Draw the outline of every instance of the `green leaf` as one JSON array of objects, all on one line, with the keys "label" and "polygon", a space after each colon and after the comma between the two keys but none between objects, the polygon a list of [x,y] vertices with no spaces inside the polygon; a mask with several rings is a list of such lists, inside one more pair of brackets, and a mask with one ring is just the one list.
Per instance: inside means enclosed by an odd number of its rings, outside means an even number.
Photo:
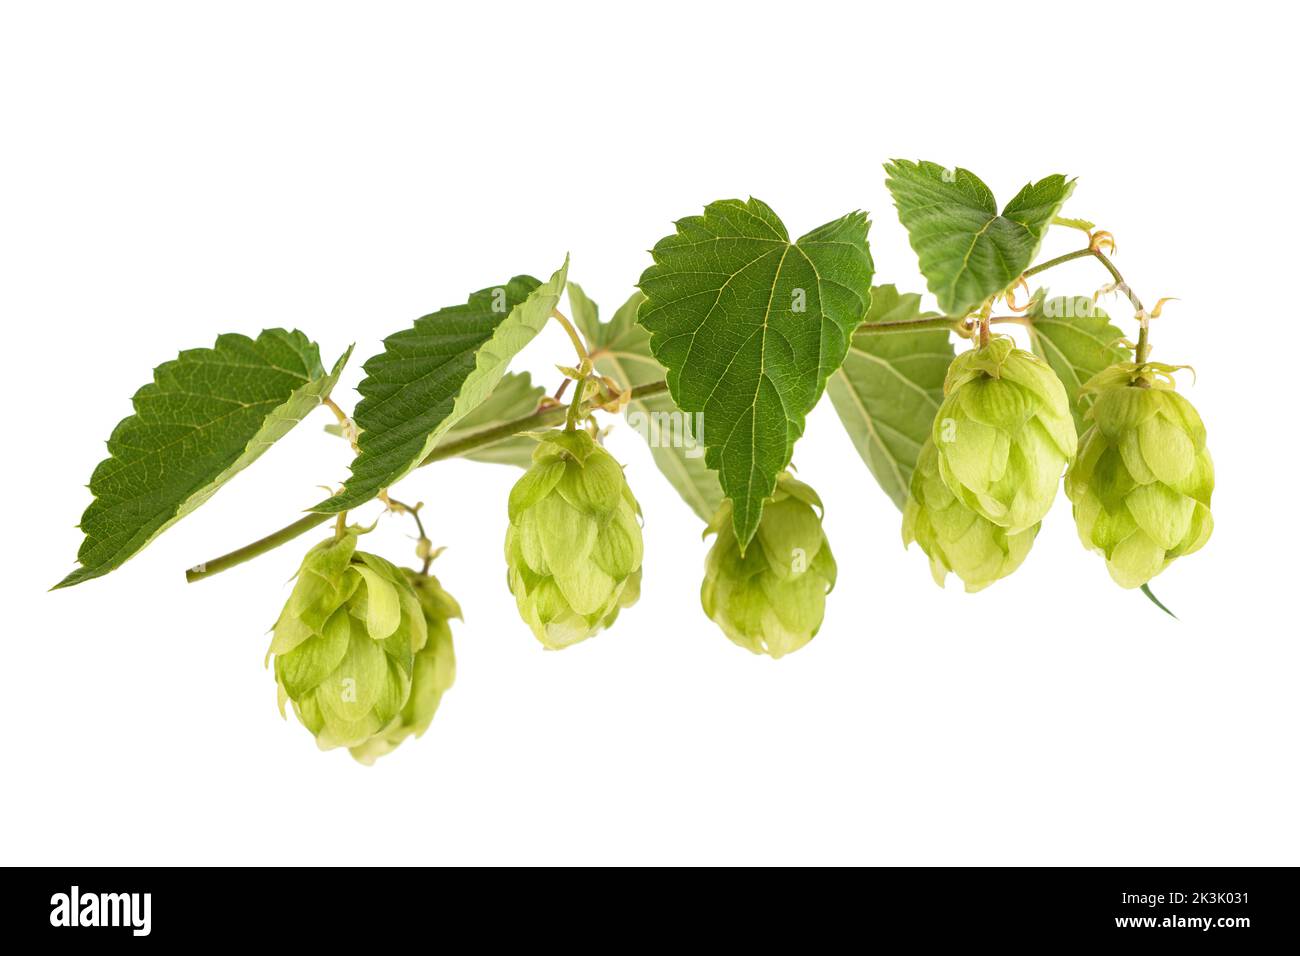
[{"label": "green leaf", "polygon": [[[860,329],[854,336],[844,364],[827,383],[828,394],[856,449],[882,488],[901,510],[906,502],[912,472],[942,400],[944,376],[955,354],[947,330],[875,333]],[[915,320],[933,315],[921,312],[919,294],[900,294],[892,284],[873,287],[871,307],[863,325],[887,321]]]},{"label": "green leaf", "polygon": [[948,170],[934,163],[898,160],[885,164],[889,189],[931,292],[937,297],[939,306],[947,315],[962,316],[1013,285],[1035,258],[1046,230],[1074,188],[1074,181],[1057,174],[1025,186],[999,213],[992,193],[980,179],[965,169]]},{"label": "green leaf", "polygon": [[859,211],[822,226],[792,244],[781,220],[762,201],[721,200],[706,207],[704,214],[679,220],[676,233],[661,240],[651,252],[656,263],[643,273],[639,286],[647,296],[638,313],[639,323],[651,333],[651,352],[667,370],[667,381],[677,407],[700,416],[707,465],[716,471],[725,496],[733,502],[733,526],[743,548],[757,529],[764,501],[775,491],[776,476],[789,464],[794,444],[829,377],[844,359],[852,332],[867,311],[873,267],[867,244],[868,217]]},{"label": "green leaf", "polygon": [[[703,447],[695,440],[690,417],[678,409],[668,394],[660,393],[646,398],[631,400],[625,412],[627,422],[646,440],[657,466],[687,504],[706,522],[712,520],[723,498],[716,474],[706,466]],[[631,388],[664,380],[667,373],[650,352],[650,334],[636,324],[637,311],[645,298],[641,292],[634,293],[606,324],[600,325],[596,307],[575,283],[569,282],[569,299],[574,315],[592,349],[597,371],[624,386]]]},{"label": "green leaf", "polygon": [[[529,373],[506,373],[487,398],[445,433],[438,445],[461,440],[474,434],[532,414],[537,410],[545,392],[544,387],[533,385]],[[481,445],[459,456],[475,461],[511,465],[526,468],[531,464],[532,455],[537,443],[535,439],[522,435],[514,435],[488,445]]]},{"label": "green leaf", "polygon": [[1036,290],[1026,315],[1032,350],[1047,361],[1065,386],[1080,435],[1085,427],[1083,415],[1094,399],[1089,395],[1080,393],[1080,388],[1096,373],[1113,364],[1133,360],[1132,351],[1121,343],[1123,332],[1110,323],[1107,314],[1095,305],[1091,298],[1080,296],[1048,297],[1046,290]]},{"label": "green leaf", "polygon": [[385,338],[385,350],[364,363],[367,376],[358,387],[362,397],[355,410],[360,452],[351,465],[352,474],[342,492],[311,509],[325,514],[344,511],[364,503],[414,470],[452,427],[487,398],[505,373],[508,363],[545,325],[564,288],[568,258],[545,284],[529,276],[516,276],[506,284],[474,292],[466,304],[449,307],[416,320],[413,327]]},{"label": "green leaf", "polygon": [[299,331],[264,330],[255,341],[239,334],[220,335],[213,348],[188,350],[154,370],[154,381],[140,389],[132,398],[135,413],[118,424],[108,442],[109,456],[94,470],[89,487],[96,498],[84,512],[80,525],[86,536],[77,556],[81,565],[55,587],[69,586],[106,574],[136,554],[166,529],[208,500],[225,482],[260,456],[329,394],[351,352],[350,347],[328,374],[321,364],[318,346]]},{"label": "green leaf", "polygon": [[602,333],[599,318],[597,305],[589,298],[578,284],[569,281],[567,290],[571,313],[570,317],[574,322],[588,346],[593,347]]}]

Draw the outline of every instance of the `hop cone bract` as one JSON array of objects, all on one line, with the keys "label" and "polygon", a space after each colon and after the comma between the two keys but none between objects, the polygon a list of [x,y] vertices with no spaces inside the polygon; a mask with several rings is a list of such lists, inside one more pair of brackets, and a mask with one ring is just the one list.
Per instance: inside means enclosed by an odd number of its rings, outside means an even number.
[{"label": "hop cone bract", "polygon": [[902,530],[905,547],[916,541],[929,558],[932,575],[936,583],[942,586],[949,571],[955,572],[963,581],[967,592],[978,591],[1016,570],[1028,554],[1040,524],[1014,533],[966,507],[945,484],[939,472],[938,454],[932,441],[926,440],[910,482],[910,493],[904,509]]},{"label": "hop cone bract", "polygon": [[1141,587],[1179,556],[1194,552],[1205,544],[1214,528],[1209,504],[1214,485],[1214,471],[1203,424],[1193,405],[1175,391],[1171,377],[1173,366],[1125,363],[1101,371],[1084,386],[1095,398],[1084,419],[1091,423],[1082,438],[1078,457],[1066,474],[1065,485],[1083,545],[1104,554],[1111,577],[1124,588]]},{"label": "hop cone bract", "polygon": [[822,503],[814,490],[784,472],[779,478],[774,496],[765,504],[758,530],[743,554],[733,530],[730,501],[724,502],[704,534],[717,533],[717,538],[707,556],[705,576],[701,588],[701,602],[706,613],[733,642],[755,653],[765,653],[777,658],[803,647],[817,634],[824,616],[826,596],[835,584],[837,566],[822,527]]},{"label": "hop cone bract", "polygon": [[622,608],[632,605],[639,595],[643,548],[638,505],[616,460],[584,431],[554,431],[541,436],[530,467],[509,494],[509,523],[505,543],[509,584],[522,617],[545,647],[556,649],[572,645],[611,625]]},{"label": "hop cone bract", "polygon": [[350,749],[352,755],[362,763],[371,764],[379,757],[393,750],[409,736],[420,737],[430,726],[443,694],[453,685],[455,677],[455,660],[450,620],[462,618],[461,610],[455,599],[444,590],[436,577],[402,568],[419,602],[427,627],[427,642],[414,655],[410,692],[404,706],[388,726],[361,744]]},{"label": "hop cone bract", "polygon": [[937,451],[939,471],[946,486],[971,510],[1014,534],[1032,528],[1042,520],[1053,502],[1062,471],[1077,449],[1077,434],[1064,387],[1048,365],[1032,354],[1016,348],[1011,338],[996,335],[986,345],[958,355],[951,364],[944,384],[945,398],[935,418],[932,436]]}]

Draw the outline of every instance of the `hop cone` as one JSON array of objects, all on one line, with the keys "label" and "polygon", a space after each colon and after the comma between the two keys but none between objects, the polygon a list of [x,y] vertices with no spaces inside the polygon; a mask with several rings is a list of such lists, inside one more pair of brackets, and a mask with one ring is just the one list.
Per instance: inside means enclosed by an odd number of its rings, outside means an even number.
[{"label": "hop cone", "polygon": [[1027,556],[1040,525],[1013,533],[966,507],[949,489],[940,476],[937,450],[932,441],[926,440],[910,481],[910,493],[904,509],[902,530],[905,547],[916,541],[928,557],[935,582],[942,586],[949,571],[955,572],[963,581],[967,592],[978,591],[1016,570]]},{"label": "hop cone", "polygon": [[1084,418],[1091,423],[1081,441],[1079,456],[1066,474],[1065,491],[1071,502],[1083,545],[1104,554],[1111,577],[1124,588],[1143,585],[1178,557],[1196,551],[1206,543],[1213,529],[1210,502],[1215,479],[1204,426],[1194,407],[1173,389],[1171,366],[1122,364],[1101,371],[1084,386],[1096,399]]},{"label": "hop cone", "polygon": [[996,336],[985,346],[960,354],[951,365],[944,384],[945,398],[935,418],[932,435],[938,455],[939,474],[955,496],[973,511],[1013,534],[1035,527],[1052,505],[1063,469],[1076,451],[1077,435],[1064,387],[1046,363],[1029,353],[1016,348],[1009,337]]},{"label": "hop cone", "polygon": [[399,718],[410,697],[415,654],[426,646],[429,628],[419,599],[404,573],[382,558],[356,550],[357,533],[350,530],[313,547],[304,558],[293,590],[274,627],[271,647],[282,712],[287,700],[300,720],[315,736],[320,748],[360,747]]},{"label": "hop cone", "polygon": [[555,431],[541,437],[531,466],[510,492],[508,529],[505,544],[509,583],[522,617],[545,647],[560,649],[585,639],[613,623],[621,608],[632,605],[639,595],[643,542],[638,521],[640,509],[624,477],[621,466],[584,431]]},{"label": "hop cone", "polygon": [[457,601],[443,589],[436,577],[419,573],[409,569],[402,569],[419,601],[427,627],[428,638],[424,646],[414,653],[410,693],[404,706],[386,728],[359,745],[351,748],[352,755],[363,764],[371,764],[379,757],[393,750],[409,736],[419,737],[428,729],[445,691],[452,686],[455,676],[455,658],[449,620],[463,618]]},{"label": "hop cone", "polygon": [[705,611],[733,642],[755,653],[765,653],[777,658],[803,647],[815,636],[823,620],[826,596],[834,586],[837,569],[821,520],[822,503],[813,489],[783,472],[774,495],[765,505],[756,535],[742,554],[732,526],[730,501],[724,503],[704,534],[717,533],[717,538],[708,554],[700,598]]}]

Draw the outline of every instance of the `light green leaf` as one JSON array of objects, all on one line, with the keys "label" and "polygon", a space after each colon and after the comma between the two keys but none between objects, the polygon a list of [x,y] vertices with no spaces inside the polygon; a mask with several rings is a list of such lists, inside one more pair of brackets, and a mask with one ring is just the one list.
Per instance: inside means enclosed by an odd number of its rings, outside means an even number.
[{"label": "light green leaf", "polygon": [[[854,336],[844,364],[827,383],[828,394],[858,452],[882,488],[901,510],[906,501],[912,472],[943,397],[943,381],[955,353],[947,330],[877,333],[860,330]],[[873,287],[871,306],[863,326],[885,321],[903,321],[928,317],[921,312],[919,294],[900,294],[892,284]]]},{"label": "light green leaf", "polygon": [[598,337],[601,333],[597,305],[585,293],[577,283],[569,282],[567,292],[572,319],[588,345],[593,347]]},{"label": "light green leaf", "polygon": [[894,161],[885,165],[888,186],[930,289],[944,313],[960,317],[1013,285],[1035,258],[1046,230],[1074,188],[1074,181],[1057,174],[1025,186],[999,213],[992,193],[980,179],[965,169],[950,170],[930,162]]},{"label": "light green leaf", "polygon": [[528,276],[517,276],[504,285],[474,292],[466,304],[449,307],[416,320],[413,327],[385,338],[385,350],[365,362],[367,376],[358,387],[362,397],[355,410],[360,452],[352,462],[352,473],[343,492],[313,507],[314,512],[334,513],[357,507],[414,470],[453,426],[486,399],[503,376],[510,361],[544,326],[564,290],[569,260],[543,284]]},{"label": "light green leaf", "polygon": [[1113,364],[1133,360],[1132,350],[1122,344],[1123,332],[1109,322],[1109,316],[1088,297],[1076,296],[1048,297],[1046,290],[1036,290],[1026,315],[1032,350],[1047,361],[1065,386],[1080,435],[1085,427],[1083,416],[1093,399],[1090,395],[1080,393],[1080,387],[1099,371]]},{"label": "light green leaf", "polygon": [[[697,442],[691,428],[691,419],[676,406],[667,393],[630,401],[625,413],[627,422],[646,440],[657,466],[688,505],[706,522],[711,521],[723,498],[716,474],[706,465],[703,446]],[[575,320],[580,316],[590,323],[584,334],[592,348],[597,371],[625,387],[631,388],[665,380],[666,371],[650,353],[650,334],[636,324],[637,312],[645,297],[639,292],[634,293],[606,324],[600,325],[595,305],[572,281],[569,285],[569,297]]]},{"label": "light green leaf", "polygon": [[222,334],[211,349],[188,350],[154,370],[154,381],[140,389],[132,398],[135,413],[118,424],[108,442],[109,456],[94,470],[89,487],[96,498],[84,512],[80,525],[86,536],[77,556],[81,565],[55,587],[69,586],[110,572],[141,550],[166,529],[207,501],[225,482],[260,456],[329,394],[351,352],[350,347],[328,374],[322,366],[318,347],[299,331],[264,330],[255,341],[239,334]]},{"label": "light green leaf", "polygon": [[776,476],[789,464],[794,444],[829,377],[844,359],[852,332],[867,312],[873,267],[867,244],[868,216],[858,211],[820,227],[792,244],[781,220],[762,201],[715,201],[702,215],[679,220],[676,233],[661,240],[652,251],[655,262],[641,277],[640,288],[648,297],[639,308],[638,322],[651,333],[651,352],[665,368],[674,403],[684,411],[701,414],[695,427],[706,448],[706,463],[717,472],[724,494],[732,501],[734,533],[743,548],[758,527],[764,500],[775,491]]},{"label": "light green leaf", "polygon": [[[537,410],[545,392],[543,387],[533,385],[529,373],[506,373],[487,399],[445,433],[438,445],[461,440],[474,434],[532,414]],[[526,468],[531,464],[532,454],[537,445],[536,440],[527,436],[515,435],[489,445],[481,445],[459,456],[476,461],[511,465]]]}]

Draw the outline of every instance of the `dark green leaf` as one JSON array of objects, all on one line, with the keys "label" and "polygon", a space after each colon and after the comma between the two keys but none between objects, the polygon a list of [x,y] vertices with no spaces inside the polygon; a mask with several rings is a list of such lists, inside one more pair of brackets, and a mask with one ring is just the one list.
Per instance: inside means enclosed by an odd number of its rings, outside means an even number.
[{"label": "dark green leaf", "polygon": [[387,337],[384,351],[365,362],[366,377],[358,388],[362,396],[355,413],[360,448],[344,491],[314,507],[317,512],[335,513],[361,505],[414,470],[454,425],[487,398],[504,374],[510,361],[544,326],[564,289],[568,260],[545,284],[529,276],[518,276],[503,285],[474,292],[466,304],[446,308],[416,320],[412,328]]},{"label": "dark green leaf", "polygon": [[343,355],[328,374],[321,364],[318,347],[299,331],[264,330],[255,341],[237,333],[219,336],[214,348],[188,350],[154,370],[154,382],[141,388],[132,399],[135,413],[118,424],[108,442],[109,456],[94,470],[89,487],[96,498],[84,513],[80,525],[86,536],[78,554],[79,566],[56,586],[69,586],[107,573],[133,556],[171,525],[203,504],[228,480],[262,454],[329,394],[352,349]]},{"label": "dark green leaf", "polygon": [[640,287],[647,297],[639,311],[639,323],[651,333],[651,352],[665,368],[674,403],[685,412],[699,413],[708,466],[717,472],[724,494],[732,501],[734,531],[743,547],[757,530],[764,500],[774,492],[777,475],[789,464],[794,444],[829,377],[845,358],[851,334],[867,311],[873,267],[867,244],[868,218],[858,211],[817,229],[792,244],[781,220],[761,201],[724,200],[707,206],[703,215],[679,220],[676,233],[661,240],[652,251],[655,262],[641,277]]}]

